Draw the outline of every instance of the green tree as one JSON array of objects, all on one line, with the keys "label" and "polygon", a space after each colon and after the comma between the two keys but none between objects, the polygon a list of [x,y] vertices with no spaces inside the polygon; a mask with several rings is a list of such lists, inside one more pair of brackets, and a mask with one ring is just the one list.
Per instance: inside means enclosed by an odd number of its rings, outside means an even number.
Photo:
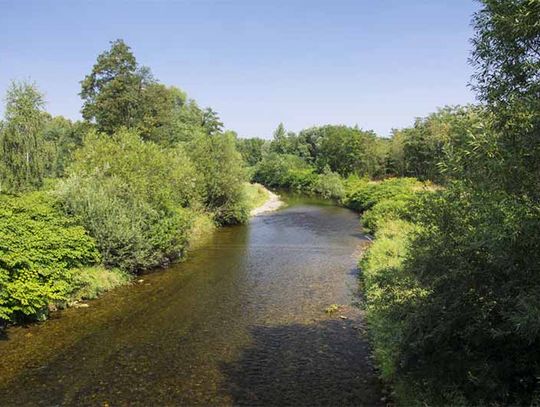
[{"label": "green tree", "polygon": [[483,0],[481,10],[476,14],[473,62],[476,68],[474,84],[480,98],[485,103],[486,115],[481,110],[479,127],[475,115],[444,115],[419,123],[419,137],[435,137],[435,151],[453,150],[446,168],[459,180],[450,182],[446,189],[430,194],[409,214],[418,227],[402,253],[399,267],[390,262],[374,281],[372,297],[378,304],[374,313],[385,317],[372,322],[377,336],[388,343],[381,353],[393,366],[393,378],[425,405],[537,405],[540,401],[540,300],[540,138],[540,52],[540,2],[536,0]]},{"label": "green tree", "polygon": [[140,124],[148,111],[146,100],[149,96],[144,94],[149,86],[156,83],[148,68],[139,66],[129,46],[125,44],[123,40],[119,39],[111,42],[111,49],[99,55],[91,73],[81,81],[81,90],[80,95],[83,100],[82,114],[84,119],[96,124],[98,129],[110,134],[120,127],[133,128]]},{"label": "green tree", "polygon": [[45,147],[46,160],[45,171],[46,177],[62,177],[67,167],[71,162],[74,151],[82,146],[84,137],[90,129],[90,125],[81,121],[73,123],[68,119],[61,116],[46,119],[43,131],[43,136]]},{"label": "green tree", "polygon": [[5,121],[0,134],[0,150],[2,157],[0,165],[0,191],[4,190],[17,193],[38,188],[42,185],[44,173],[45,161],[44,146],[42,134],[46,116],[43,110],[44,104],[44,98],[35,85],[27,82],[12,82],[6,96]]},{"label": "green tree", "polygon": [[202,119],[201,126],[204,128],[208,135],[215,135],[221,133],[223,129],[223,124],[221,121],[217,112],[210,108],[206,108],[202,113]]},{"label": "green tree", "polygon": [[236,138],[236,147],[242,156],[242,157],[248,166],[253,166],[262,160],[263,156],[263,148],[267,142],[265,140],[258,138]]},{"label": "green tree", "polygon": [[198,135],[188,145],[189,154],[195,166],[198,175],[197,183],[202,189],[204,203],[207,210],[213,213],[217,222],[221,224],[232,224],[245,221],[248,216],[248,206],[244,198],[243,184],[247,179],[241,156],[236,149],[234,136],[230,133],[210,135],[204,134]]},{"label": "green tree", "polygon": [[366,175],[373,175],[377,170],[377,164],[379,160],[376,156],[377,152],[375,143],[376,141],[376,135],[370,131],[363,131],[344,126],[325,126],[320,128],[321,133],[317,141],[317,148],[316,165],[320,172],[327,166],[333,171],[338,173],[343,176],[347,176],[351,174]]},{"label": "green tree", "polygon": [[111,135],[100,134],[92,132],[87,136],[83,147],[75,153],[74,161],[69,170],[69,177],[58,185],[57,192],[67,211],[78,216],[85,227],[96,240],[105,265],[131,271],[136,271],[156,266],[182,256],[186,248],[189,230],[196,210],[201,209],[201,186],[194,165],[182,147],[164,148],[154,143],[143,141],[137,133],[123,129]]},{"label": "green tree", "polygon": [[[474,148],[482,154],[487,151],[493,158],[481,177],[491,182],[495,180],[509,192],[533,196],[537,203],[540,199],[540,141],[538,136],[540,129],[540,3],[536,0],[483,0],[483,7],[475,16],[474,23],[477,32],[473,40],[474,48],[472,61],[476,69],[473,82],[474,88],[493,114],[493,135],[479,140]],[[475,182],[482,182],[477,176]]]}]

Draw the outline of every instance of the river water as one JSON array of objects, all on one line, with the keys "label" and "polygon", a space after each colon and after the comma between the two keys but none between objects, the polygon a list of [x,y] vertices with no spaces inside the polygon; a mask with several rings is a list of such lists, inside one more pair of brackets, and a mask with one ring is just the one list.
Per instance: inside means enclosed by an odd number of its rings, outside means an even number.
[{"label": "river water", "polygon": [[[349,210],[314,201],[290,198],[286,209],[254,218],[248,225],[218,229],[207,245],[191,253],[188,260],[166,270],[143,276],[144,282],[117,289],[90,303],[88,308],[70,309],[56,313],[47,322],[26,327],[12,327],[0,341],[0,405],[111,405],[295,405],[380,405],[381,388],[371,365],[361,312],[354,304],[358,301],[356,261],[365,239],[361,233],[357,216]],[[337,313],[327,314],[324,309],[333,304],[344,305]]]}]

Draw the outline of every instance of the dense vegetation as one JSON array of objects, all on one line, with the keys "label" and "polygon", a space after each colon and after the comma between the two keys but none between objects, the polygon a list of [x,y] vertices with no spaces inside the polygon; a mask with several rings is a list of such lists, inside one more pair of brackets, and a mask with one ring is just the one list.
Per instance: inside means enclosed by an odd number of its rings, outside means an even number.
[{"label": "dense vegetation", "polygon": [[[294,135],[278,128],[271,142],[240,141],[240,150],[250,164],[254,179],[266,184],[334,197],[343,204],[361,212],[363,225],[377,237],[361,261],[362,277],[367,315],[376,355],[383,376],[394,383],[397,401],[405,405],[536,405],[540,402],[540,239],[540,4],[537,0],[483,0],[481,9],[474,17],[475,34],[472,61],[476,71],[472,84],[481,102],[479,106],[447,107],[415,122],[413,127],[394,131],[389,141],[358,129],[333,126],[309,129]],[[389,176],[414,177],[421,181],[434,181],[438,187],[403,178],[378,181]],[[316,185],[332,185],[331,192]],[[332,177],[332,183],[320,182],[326,177]]]},{"label": "dense vegetation", "polygon": [[243,222],[247,219],[250,206],[246,192],[246,172],[233,135],[222,131],[222,125],[215,111],[200,108],[179,89],[158,84],[148,68],[139,66],[129,47],[121,39],[111,43],[111,49],[99,55],[91,73],[81,82],[82,111],[85,121],[74,123],[62,117],[52,117],[44,111],[44,98],[34,83],[14,82],[7,93],[5,119],[0,126],[0,219],[0,321],[19,321],[45,318],[48,310],[78,299],[94,297],[104,290],[125,282],[129,273],[136,273],[183,257],[189,245],[212,226]]},{"label": "dense vegetation", "polygon": [[247,177],[264,185],[323,196],[362,213],[362,226],[376,238],[360,261],[366,313],[376,358],[384,378],[394,383],[397,401],[405,405],[535,405],[540,403],[540,124],[540,3],[536,0],[482,0],[482,9],[475,14],[472,62],[476,72],[472,84],[481,102],[477,105],[445,107],[386,138],[353,126],[329,125],[288,133],[280,123],[272,140],[238,138],[226,131],[213,109],[201,109],[179,89],[158,84],[148,68],[139,66],[129,47],[120,40],[112,42],[111,49],[100,55],[91,73],[82,80],[83,123],[46,114],[42,96],[34,84],[14,83],[7,95],[5,120],[0,124],[0,307],[0,321],[43,318],[50,305],[96,295],[101,289],[124,282],[127,275],[182,257],[198,229],[209,222],[222,225],[246,221],[251,201],[263,199],[261,191],[244,189]]}]

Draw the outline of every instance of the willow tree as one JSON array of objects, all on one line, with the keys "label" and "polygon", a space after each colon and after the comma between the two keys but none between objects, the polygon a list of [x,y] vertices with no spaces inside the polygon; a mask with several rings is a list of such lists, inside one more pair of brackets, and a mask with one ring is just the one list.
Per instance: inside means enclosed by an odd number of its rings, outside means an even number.
[{"label": "willow tree", "polygon": [[42,184],[44,172],[44,156],[42,131],[45,123],[44,104],[44,97],[33,83],[23,82],[12,82],[6,96],[5,119],[0,135],[0,150],[2,158],[0,162],[0,191],[5,191],[17,193],[39,188]]}]

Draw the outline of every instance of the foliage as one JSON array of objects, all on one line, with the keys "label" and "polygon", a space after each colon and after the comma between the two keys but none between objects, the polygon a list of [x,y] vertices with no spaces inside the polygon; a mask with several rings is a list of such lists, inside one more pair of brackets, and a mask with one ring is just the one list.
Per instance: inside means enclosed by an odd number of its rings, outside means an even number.
[{"label": "foliage", "polygon": [[294,172],[299,173],[303,171],[313,172],[308,164],[299,157],[292,155],[287,155],[274,153],[270,153],[263,158],[263,160],[258,163],[253,174],[253,180],[269,187],[289,187],[291,175]]},{"label": "foliage", "polygon": [[403,338],[399,348],[399,374],[417,387],[427,400],[438,404],[451,402],[456,393],[469,402],[495,403],[529,405],[534,403],[538,390],[539,362],[537,350],[540,345],[539,304],[536,299],[540,280],[540,206],[532,204],[527,198],[513,196],[502,192],[494,193],[472,189],[458,183],[447,190],[432,195],[422,203],[416,222],[421,228],[410,247],[410,256],[403,266],[431,294],[411,305],[403,316]]},{"label": "foliage", "polygon": [[[480,111],[480,120],[466,118],[457,143],[450,141],[451,154],[447,154],[440,167],[460,181],[449,182],[447,188],[426,195],[410,209],[415,225],[396,266],[380,268],[380,278],[374,286],[370,272],[377,269],[375,261],[392,253],[391,247],[383,248],[380,240],[387,226],[385,222],[377,223],[377,239],[363,262],[366,285],[368,316],[377,356],[382,365],[384,374],[397,384],[398,398],[403,404],[444,405],[535,405],[540,402],[539,357],[540,336],[538,291],[540,287],[540,160],[538,134],[540,127],[539,44],[540,36],[540,2],[533,0],[484,0],[481,10],[475,15],[474,62],[476,69],[474,86],[485,105]],[[410,286],[415,289],[415,295],[407,295]]]},{"label": "foliage", "polygon": [[401,198],[428,187],[414,178],[390,178],[380,182],[376,182],[358,179],[359,180],[349,180],[347,186],[347,194],[343,201],[344,205],[359,212],[363,212],[370,209],[380,201],[399,197]]},{"label": "foliage", "polygon": [[74,291],[70,296],[70,301],[90,300],[98,297],[105,292],[117,287],[128,283],[132,277],[127,273],[119,269],[107,269],[102,266],[96,266],[94,267],[85,267],[74,271],[72,284]]},{"label": "foliage", "polygon": [[245,161],[248,166],[253,166],[260,162],[263,158],[263,152],[267,143],[265,140],[258,138],[236,138],[236,147],[242,156],[243,160]]},{"label": "foliage", "polygon": [[333,172],[327,167],[326,167],[322,174],[319,174],[316,179],[313,186],[313,192],[325,199],[333,199],[338,200],[344,197],[345,193],[345,188],[343,184],[342,178],[337,173]]},{"label": "foliage", "polygon": [[472,61],[476,69],[473,85],[480,99],[484,101],[488,110],[492,113],[492,130],[475,143],[472,159],[477,162],[489,154],[489,160],[485,160],[483,171],[472,174],[468,177],[471,181],[489,188],[492,184],[516,195],[523,194],[533,197],[538,202],[540,197],[540,144],[538,136],[540,129],[540,54],[539,46],[540,38],[540,3],[536,0],[483,0],[483,7],[475,16],[474,22],[476,34],[473,40],[474,48]]},{"label": "foliage", "polygon": [[144,116],[146,108],[145,100],[147,95],[145,95],[147,88],[155,83],[153,78],[148,68],[139,66],[129,46],[121,39],[111,42],[111,49],[99,55],[91,73],[81,81],[81,91],[80,95],[84,102],[82,112],[84,119],[95,123],[100,131],[111,133],[122,126],[129,128],[137,126]]},{"label": "foliage", "polygon": [[240,154],[236,151],[234,135],[230,134],[216,134],[212,136],[204,134],[196,137],[188,144],[189,155],[193,161],[197,176],[197,186],[201,188],[204,207],[213,214],[216,221],[221,225],[245,222],[249,216],[248,205],[244,198],[243,184],[247,179]]},{"label": "foliage", "polygon": [[409,208],[411,204],[417,196],[417,193],[412,192],[393,196],[392,198],[386,198],[379,201],[370,209],[363,213],[361,220],[362,225],[365,231],[369,233],[373,233],[377,231],[383,223],[389,220],[401,220],[399,219],[411,220],[412,216],[409,212]]},{"label": "foliage", "polygon": [[344,126],[325,126],[318,129],[320,133],[318,137],[315,164],[320,171],[328,166],[331,170],[336,172],[343,176],[347,176],[351,174],[364,175],[370,176],[375,174],[377,170],[377,160],[375,148],[376,137],[374,132],[365,132],[355,128],[351,128]]},{"label": "foliage", "polygon": [[25,82],[12,82],[6,96],[5,121],[0,129],[0,152],[2,159],[0,165],[0,192],[5,191],[16,193],[37,189],[42,185],[44,173],[45,160],[42,134],[45,118],[43,110],[44,98],[35,85]]},{"label": "foliage", "polygon": [[394,130],[387,153],[388,172],[403,176],[410,176],[425,180],[429,180],[444,184],[449,178],[458,178],[471,162],[464,162],[464,152],[469,149],[471,142],[482,133],[484,125],[488,119],[483,108],[476,106],[461,106],[445,107],[423,118],[417,118],[413,127],[399,130]]},{"label": "foliage", "polygon": [[359,264],[362,271],[361,278],[365,299],[366,314],[374,347],[374,353],[383,377],[388,380],[395,380],[397,367],[399,366],[399,347],[402,341],[404,325],[403,319],[408,313],[406,305],[419,300],[429,293],[420,287],[414,277],[403,266],[404,260],[409,252],[410,240],[416,228],[412,223],[397,219],[391,219],[379,223],[376,235],[376,239],[362,258]]},{"label": "foliage", "polygon": [[47,177],[63,177],[66,169],[72,161],[72,155],[75,150],[82,146],[84,137],[90,129],[88,123],[80,122],[73,123],[69,120],[61,116],[57,116],[46,120],[43,131],[43,137],[46,160],[45,165],[45,173]]},{"label": "foliage", "polygon": [[82,149],[78,150],[68,179],[60,184],[58,194],[68,212],[79,216],[87,230],[95,237],[106,266],[132,271],[152,267],[181,256],[185,249],[192,218],[192,209],[196,209],[200,199],[195,168],[181,147],[164,149],[152,143],[142,141],[137,134],[124,130],[109,136],[93,133],[88,136]]},{"label": "foliage", "polygon": [[73,219],[64,216],[55,208],[53,199],[46,192],[35,192],[18,197],[0,195],[0,319],[11,321],[25,319],[44,318],[49,303],[66,301],[71,293],[75,269],[99,262],[99,256],[94,240],[90,238],[82,227],[76,225]]},{"label": "foliage", "polygon": [[245,183],[244,187],[245,199],[248,204],[250,209],[254,209],[261,206],[268,200],[269,196],[268,192],[263,186],[259,184],[255,184]]}]

